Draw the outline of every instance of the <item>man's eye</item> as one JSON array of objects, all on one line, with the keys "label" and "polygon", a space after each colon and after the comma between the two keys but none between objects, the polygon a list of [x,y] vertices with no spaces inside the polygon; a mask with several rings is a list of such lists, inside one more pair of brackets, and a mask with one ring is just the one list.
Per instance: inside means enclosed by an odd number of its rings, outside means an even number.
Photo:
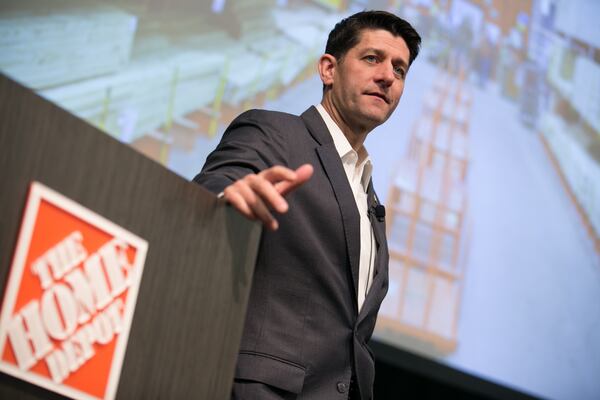
[{"label": "man's eye", "polygon": [[406,72],[404,68],[402,67],[395,67],[394,69],[394,73],[398,76],[402,78],[405,78]]},{"label": "man's eye", "polygon": [[372,55],[368,55],[364,57],[365,61],[369,62],[370,63],[375,63],[377,60],[376,56]]}]

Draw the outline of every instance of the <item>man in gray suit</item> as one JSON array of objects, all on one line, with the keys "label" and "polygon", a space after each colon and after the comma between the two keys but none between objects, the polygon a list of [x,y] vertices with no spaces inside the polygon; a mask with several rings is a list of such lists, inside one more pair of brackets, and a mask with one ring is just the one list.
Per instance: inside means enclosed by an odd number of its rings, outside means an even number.
[{"label": "man in gray suit", "polygon": [[322,102],[299,116],[262,110],[251,110],[237,117],[228,128],[217,148],[209,156],[201,172],[194,180],[215,193],[221,193],[229,203],[247,217],[262,221],[267,229],[263,232],[255,269],[232,395],[233,399],[371,399],[374,379],[374,359],[367,345],[375,326],[376,316],[388,287],[388,252],[385,238],[384,209],[379,203],[371,182],[371,162],[363,143],[368,133],[387,120],[399,102],[408,70],[419,51],[420,37],[407,22],[388,12],[370,11],[356,14],[339,22],[329,35],[325,53],[318,61],[318,70],[324,86]]}]

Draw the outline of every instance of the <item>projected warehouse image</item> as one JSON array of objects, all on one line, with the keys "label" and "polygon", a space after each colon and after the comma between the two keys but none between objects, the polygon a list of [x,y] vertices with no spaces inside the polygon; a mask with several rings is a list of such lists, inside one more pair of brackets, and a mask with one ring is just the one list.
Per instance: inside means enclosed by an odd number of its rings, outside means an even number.
[{"label": "projected warehouse image", "polygon": [[592,0],[319,0],[127,0],[123,1],[27,0],[0,5],[0,71],[48,99],[189,180],[197,174],[233,117],[250,108],[265,108],[298,114],[321,100],[322,85],[315,67],[331,28],[340,18],[363,9],[387,9],[412,22],[423,38],[422,51],[408,73],[404,95],[393,117],[369,135],[365,145],[374,161],[373,180],[385,207],[390,260],[390,288],[380,311],[374,338],[496,383],[549,399],[600,399],[600,149],[600,3]]}]

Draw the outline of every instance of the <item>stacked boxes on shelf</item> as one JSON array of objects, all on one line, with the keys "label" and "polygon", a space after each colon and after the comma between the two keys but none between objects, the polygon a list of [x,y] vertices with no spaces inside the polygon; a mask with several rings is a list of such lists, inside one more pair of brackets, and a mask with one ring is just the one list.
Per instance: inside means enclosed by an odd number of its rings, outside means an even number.
[{"label": "stacked boxes on shelf", "polygon": [[8,75],[34,89],[47,88],[114,72],[123,66],[128,62],[137,22],[137,17],[115,8],[96,3],[82,5],[80,1],[64,0],[48,2],[40,0],[30,0],[4,6],[0,17],[0,69]]},{"label": "stacked boxes on shelf", "polygon": [[336,10],[340,10],[344,7],[347,2],[344,0],[312,0],[316,3],[330,8]]},{"label": "stacked boxes on shelf", "polygon": [[307,69],[316,72],[314,62],[326,40],[328,30],[321,25],[326,14],[317,8],[306,6],[296,9],[293,5],[288,8],[275,8],[275,1],[265,0],[257,4],[251,5],[239,3],[232,4],[232,11],[240,22],[240,37],[234,51],[230,53],[232,57],[228,71],[223,99],[227,106],[223,112],[226,121],[241,111],[256,105],[260,106],[269,94],[274,95],[282,89],[291,85],[301,79]]},{"label": "stacked boxes on shelf", "polygon": [[595,140],[588,140],[590,135],[587,135],[578,128],[569,125],[563,120],[554,114],[546,113],[540,123],[541,137],[551,159],[557,168],[572,198],[583,217],[584,222],[591,236],[595,243],[596,251],[600,252],[600,184],[600,154],[595,153],[592,144]]},{"label": "stacked boxes on shelf", "polygon": [[268,63],[276,65],[276,71],[270,79],[269,86],[263,85],[262,90],[274,85],[289,86],[292,82],[304,69],[309,64],[309,60],[304,49],[300,45],[281,35],[273,31],[273,36],[248,43],[248,48],[266,59]]},{"label": "stacked boxes on shelf", "polygon": [[[267,49],[257,52],[256,49],[261,47],[261,43],[266,43],[276,41],[278,36],[274,27],[275,23],[269,10],[276,6],[276,0],[260,0],[253,2],[232,2],[231,10],[239,24],[239,41],[240,47],[231,65],[234,69],[230,70],[227,79],[226,91],[223,98],[226,103],[236,107],[248,108],[252,106],[252,101],[259,94],[267,90],[278,82],[279,75],[284,63],[284,59],[270,55]],[[286,45],[282,44],[276,48]],[[237,66],[244,66],[238,69]]]},{"label": "stacked boxes on shelf", "polygon": [[223,82],[231,52],[236,43],[226,31],[216,26],[211,15],[190,13],[189,15],[176,14],[166,16],[161,13],[153,16],[146,16],[140,25],[133,53],[133,58],[142,62],[161,64],[166,61],[171,68],[170,91],[169,101],[164,106],[166,119],[164,125],[166,131],[170,130],[174,122],[187,129],[192,135],[199,132],[214,134],[217,127],[209,128],[209,121],[217,118],[223,90]]},{"label": "stacked boxes on shelf", "polygon": [[117,73],[107,76],[42,91],[42,95],[68,109],[77,115],[93,123],[123,141],[130,142],[148,132],[153,131],[181,116],[212,103],[218,82],[214,77],[222,67],[224,59],[223,55],[172,48],[139,57]]},{"label": "stacked boxes on shelf", "polygon": [[547,76],[548,81],[554,92],[554,109],[545,113],[540,124],[541,138],[555,167],[562,178],[566,189],[581,215],[584,223],[595,245],[596,251],[600,253],[600,113],[600,63],[572,47],[567,38],[556,37],[554,41]]},{"label": "stacked boxes on shelf", "polygon": [[165,106],[168,100],[168,84],[170,76],[168,69],[160,66],[137,68],[128,66],[127,70],[111,75],[62,86],[42,91],[40,94],[48,99],[57,103],[82,118],[120,139],[130,141],[134,139],[136,135],[157,127],[164,120]]},{"label": "stacked boxes on shelf", "polygon": [[548,67],[547,78],[553,88],[563,97],[569,100],[570,104],[579,114],[596,132],[600,132],[600,64],[586,57],[582,57],[572,50],[564,43],[564,39],[556,38],[554,46]]},{"label": "stacked boxes on shelf", "polygon": [[[223,100],[231,106],[246,108],[249,106],[248,101],[253,99],[263,89],[274,82],[274,79],[277,75],[277,67],[274,63],[269,63],[266,58],[259,55],[248,49],[244,46],[240,46],[235,56],[235,60],[230,63],[226,80],[226,86]],[[243,67],[237,68],[238,65]]]},{"label": "stacked boxes on shelf", "polygon": [[197,134],[216,135],[220,122],[227,123],[244,109],[261,105],[266,98],[272,98],[286,88],[317,72],[313,63],[321,52],[331,25],[338,17],[315,5],[295,3],[282,7],[277,0],[261,0],[253,3],[233,2],[227,6],[226,15],[220,16],[197,4],[186,13],[166,5],[155,10],[151,5],[141,5],[93,2],[82,4],[72,0],[58,0],[49,5],[41,0],[26,0],[3,7],[0,13],[0,70],[40,91],[42,95],[121,140],[132,144],[151,157],[166,163],[171,144],[187,149],[193,148]]},{"label": "stacked boxes on shelf", "polygon": [[600,64],[595,62],[588,58],[579,57],[576,62],[574,74],[574,85],[575,89],[573,99],[573,105],[580,113],[596,132],[600,135]]},{"label": "stacked boxes on shelf", "polygon": [[445,74],[436,83],[426,99],[423,114],[414,127],[407,157],[400,161],[387,198],[388,216],[388,237],[390,252],[390,288],[381,310],[378,322],[379,329],[412,342],[416,340],[431,351],[439,353],[448,353],[454,350],[457,344],[457,323],[463,277],[463,260],[466,246],[465,223],[467,204],[465,184],[468,170],[468,137],[471,97],[462,72],[457,79]]},{"label": "stacked boxes on shelf", "polygon": [[255,0],[250,2],[239,1],[231,2],[230,7],[232,13],[236,18],[239,24],[240,37],[252,40],[262,37],[269,36],[274,24],[272,17],[269,11],[277,6],[277,0]]},{"label": "stacked boxes on shelf", "polygon": [[[181,39],[180,45],[196,49],[204,54],[219,54],[224,58],[217,71],[213,71],[210,78],[215,87],[214,91],[207,92],[212,100],[210,104],[195,111],[185,117],[198,123],[209,136],[215,136],[219,121],[228,122],[240,111],[242,98],[251,98],[251,95],[244,91],[244,82],[250,82],[258,76],[256,63],[261,60],[250,52],[240,41],[233,38],[225,31],[214,28],[209,31],[200,33],[192,33]],[[222,105],[225,100],[230,105],[235,104],[234,108],[225,110]],[[241,88],[240,93],[236,94],[236,88]],[[244,63],[255,63],[249,66]]]},{"label": "stacked boxes on shelf", "polygon": [[292,78],[290,72],[283,72],[282,77],[283,82],[291,81],[292,83],[316,72],[316,68],[315,63],[319,56],[323,53],[329,31],[334,24],[341,19],[341,15],[327,13],[321,8],[310,6],[303,6],[301,7],[291,7],[284,9],[274,9],[272,13],[274,21],[278,29],[278,36],[286,39],[298,46],[298,51],[291,54],[289,59],[286,64],[286,68],[290,66],[294,66],[293,74],[297,74]]}]

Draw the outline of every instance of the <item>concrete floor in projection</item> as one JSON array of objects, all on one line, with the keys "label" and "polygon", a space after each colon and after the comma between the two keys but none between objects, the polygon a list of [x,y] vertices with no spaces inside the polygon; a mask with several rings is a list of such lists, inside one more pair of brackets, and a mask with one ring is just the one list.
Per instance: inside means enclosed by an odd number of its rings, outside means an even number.
[{"label": "concrete floor in projection", "polygon": [[[458,349],[441,360],[452,366],[517,389],[554,399],[600,399],[600,262],[575,208],[565,191],[536,133],[521,125],[515,104],[503,99],[492,86],[486,91],[473,87],[473,106],[471,115],[470,146],[471,162],[469,167],[468,186],[469,211],[472,229],[459,320]],[[368,137],[367,146],[375,165],[374,180],[380,197],[384,202],[395,165],[404,154],[411,127],[421,113],[423,97],[436,78],[436,69],[422,58],[412,68],[400,106],[392,118]],[[321,85],[317,75],[284,93],[277,99],[266,104],[265,108],[300,113],[309,105],[320,101]],[[218,143],[220,134],[211,140],[200,136],[193,152],[171,151],[169,167],[191,179],[199,170],[207,155]]]}]

